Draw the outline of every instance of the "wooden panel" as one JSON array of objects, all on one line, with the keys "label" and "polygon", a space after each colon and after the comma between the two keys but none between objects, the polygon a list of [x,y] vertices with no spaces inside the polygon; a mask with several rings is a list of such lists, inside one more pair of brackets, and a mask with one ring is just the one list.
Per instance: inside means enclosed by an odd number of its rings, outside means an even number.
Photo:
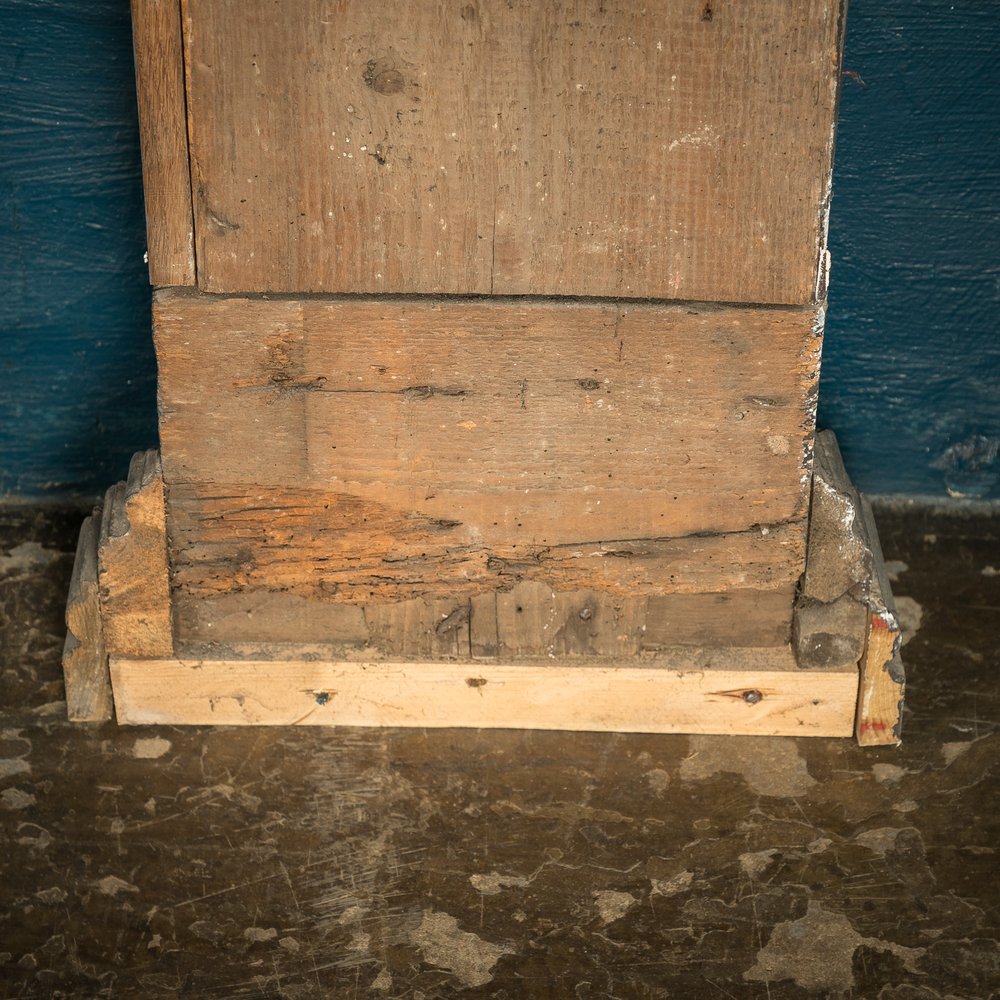
[{"label": "wooden panel", "polygon": [[811,440],[822,319],[811,311],[491,300],[227,299],[169,290],[157,295],[154,316],[159,368],[162,455],[168,491],[191,483],[221,507],[255,497],[252,489],[233,496],[228,487],[289,491],[290,503],[276,513],[279,519],[321,501],[331,519],[371,523],[370,533],[388,532],[395,547],[405,531],[419,539],[530,547],[587,544],[591,553],[602,542],[739,531],[805,517],[807,503],[805,466]]},{"label": "wooden panel", "polygon": [[589,590],[555,590],[538,582],[521,582],[508,590],[496,589],[460,596],[371,602],[345,603],[284,592],[268,585],[266,577],[254,585],[222,578],[220,565],[215,593],[188,584],[189,574],[181,574],[173,594],[180,656],[208,655],[259,656],[266,650],[284,650],[286,658],[319,657],[332,660],[360,650],[392,658],[507,659],[536,656],[590,657],[597,656],[638,657],[667,646],[715,646],[773,647],[788,643],[794,591],[792,582],[769,590],[737,589],[723,593],[678,593],[654,597],[632,597]]},{"label": "wooden panel", "polygon": [[[595,591],[609,600],[741,590],[771,591],[792,586],[804,566],[805,460],[810,444],[819,341],[818,318],[812,311],[521,301],[218,298],[174,290],[156,295],[155,326],[160,375],[161,432],[175,601],[184,637],[202,637],[225,620],[235,629],[234,606],[224,595],[255,593],[279,616],[275,593],[326,604],[375,605],[414,600],[453,602],[531,582],[558,592]],[[791,602],[767,626],[771,634],[788,632]],[[329,622],[331,617],[303,604],[298,611],[308,619]],[[259,638],[276,635],[265,618]]]},{"label": "wooden panel", "polygon": [[131,0],[147,228],[148,264],[151,283],[158,286],[195,284],[194,233],[189,163],[180,0]]},{"label": "wooden panel", "polygon": [[[829,665],[838,644],[850,649],[860,670],[855,736],[861,746],[887,745],[900,743],[905,687],[905,673],[899,653],[901,633],[870,503],[851,484],[834,433],[825,430],[816,436],[807,566],[803,577],[801,599],[806,606],[795,611],[799,620],[805,611],[838,618],[843,607],[852,615],[851,628],[821,638],[821,653],[817,659],[798,651],[799,665]],[[796,621],[796,633],[803,631]]]},{"label": "wooden panel", "polygon": [[648,3],[506,0],[451,4],[411,0],[387,6],[320,0],[275,5],[271,0],[184,0],[199,275],[202,288],[214,291],[428,292],[585,295],[803,304],[821,296],[834,114],[838,89],[842,5],[836,0],[759,0],[753,4],[675,0]]},{"label": "wooden panel", "polygon": [[857,672],[805,672],[761,668],[757,658],[729,650],[730,660],[743,669],[704,669],[697,654],[687,654],[687,666],[646,667],[415,663],[146,660],[112,659],[111,668],[118,722],[123,724],[324,725],[569,729],[624,732],[722,733],[751,735],[848,736],[851,732],[857,687]]},{"label": "wooden panel", "polygon": [[874,572],[872,579],[865,654],[861,662],[857,713],[855,723],[855,735],[860,746],[896,745],[901,742],[906,686],[905,669],[900,655],[901,632],[871,508],[866,498],[861,497],[861,520],[873,551]]},{"label": "wooden panel", "polygon": [[102,516],[98,560],[102,616],[104,620],[104,641],[109,654],[132,656],[165,656],[173,653],[166,537],[164,489],[158,452],[151,450],[135,454],[130,465],[128,480],[114,485],[108,490]]},{"label": "wooden panel", "polygon": [[99,722],[112,718],[113,706],[107,655],[103,637],[98,586],[98,514],[86,517],[82,524],[68,593],[65,617],[67,632],[62,659],[66,693],[67,716],[71,722]]},{"label": "wooden panel", "polygon": [[[479,538],[476,523],[448,521],[442,527],[400,507],[389,515],[384,507],[352,502],[352,498],[330,493],[257,488],[224,483],[217,489],[180,484],[169,489],[173,580],[197,597],[264,586],[290,594],[335,601],[401,600],[433,594],[448,600],[487,589],[508,589],[525,580],[556,589],[589,589],[613,595],[657,596],[672,593],[695,593],[745,587],[769,587],[794,580],[802,570],[804,533],[801,522],[776,525],[764,534],[759,529],[661,539],[632,539],[625,542],[583,541],[552,546],[526,538]],[[575,530],[583,537],[584,528],[578,522]]]}]

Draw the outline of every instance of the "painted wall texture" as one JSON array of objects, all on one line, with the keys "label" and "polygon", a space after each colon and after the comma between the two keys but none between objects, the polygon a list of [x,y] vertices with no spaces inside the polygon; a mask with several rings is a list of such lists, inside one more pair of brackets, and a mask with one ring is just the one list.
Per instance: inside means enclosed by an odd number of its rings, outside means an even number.
[{"label": "painted wall texture", "polygon": [[[997,123],[1000,5],[993,0],[853,0],[850,7],[831,228],[833,267],[819,420],[839,434],[849,470],[862,489],[877,493],[1000,496],[1000,357],[996,318],[1000,295],[1000,146]],[[155,365],[151,345],[129,17],[127,0],[0,0],[0,274],[0,496],[64,498],[96,495],[125,472],[131,453],[155,443]]]},{"label": "painted wall texture", "polygon": [[0,0],[0,283],[0,494],[58,498],[96,494],[126,473],[130,453],[155,443],[155,364],[150,335],[150,295],[143,258],[145,239],[128,0]]},{"label": "painted wall texture", "polygon": [[944,495],[945,488],[973,496],[1000,497],[1000,338],[1000,107],[1000,5],[992,0],[850,0],[844,68],[861,77],[845,76],[840,109],[830,239],[833,262],[819,420],[839,434],[848,470],[862,489],[883,493]]}]

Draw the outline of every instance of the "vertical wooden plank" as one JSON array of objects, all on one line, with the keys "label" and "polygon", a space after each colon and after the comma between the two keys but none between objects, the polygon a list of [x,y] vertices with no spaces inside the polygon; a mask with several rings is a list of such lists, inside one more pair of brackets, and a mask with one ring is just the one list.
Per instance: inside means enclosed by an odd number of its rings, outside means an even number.
[{"label": "vertical wooden plank", "polygon": [[755,655],[752,650],[718,650],[719,667],[705,665],[713,657],[696,650],[666,657],[654,665],[630,666],[583,660],[570,665],[547,660],[535,664],[343,661],[129,659],[113,657],[111,663],[120,724],[297,725],[523,728],[614,732],[715,733],[739,735],[849,736],[856,688],[856,671],[801,672],[784,668],[787,650]]},{"label": "vertical wooden plank", "polygon": [[108,492],[101,524],[98,569],[105,644],[110,654],[131,656],[165,656],[173,653],[166,538],[164,489],[158,454],[154,450],[135,455],[130,466],[128,482],[115,484]]},{"label": "vertical wooden plank", "polygon": [[269,0],[184,0],[189,87],[192,171],[200,286],[207,291],[287,291],[490,292],[495,164],[484,152],[492,138],[484,132],[482,113],[490,71],[484,57],[484,31],[473,5],[410,2],[387,5],[306,0],[277,5]]},{"label": "vertical wooden plank", "polygon": [[895,611],[883,557],[870,504],[861,497],[860,514],[873,554],[873,573],[865,653],[860,665],[860,681],[855,733],[860,746],[893,745],[901,741],[902,717],[905,695],[905,673],[900,655],[901,631]]},{"label": "vertical wooden plank", "polygon": [[900,742],[905,676],[899,653],[900,631],[871,506],[849,480],[835,436],[829,430],[817,434],[807,561],[796,615],[799,666],[835,666],[839,647],[860,669],[855,735],[861,746],[896,744]]},{"label": "vertical wooden plank", "polygon": [[760,0],[752,4],[717,3],[706,19],[702,0],[675,2],[485,0],[461,5],[404,0],[390,6],[317,0],[278,5],[269,0],[185,0],[191,138],[200,286],[208,291],[542,294],[801,304],[823,297],[822,267],[840,64],[841,0]]},{"label": "vertical wooden plank", "polygon": [[193,285],[195,281],[193,222],[189,160],[180,0],[131,0],[146,214],[149,276],[153,286]]},{"label": "vertical wooden plank", "polygon": [[65,613],[67,633],[62,660],[66,692],[67,715],[71,722],[100,722],[112,718],[113,705],[107,655],[103,639],[100,604],[98,592],[98,514],[86,518],[81,527]]}]

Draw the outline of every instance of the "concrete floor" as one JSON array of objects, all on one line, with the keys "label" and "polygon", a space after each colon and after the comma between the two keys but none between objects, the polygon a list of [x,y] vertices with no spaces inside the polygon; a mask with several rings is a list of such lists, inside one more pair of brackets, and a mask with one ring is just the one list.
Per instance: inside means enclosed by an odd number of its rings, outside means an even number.
[{"label": "concrete floor", "polygon": [[868,997],[890,1000],[1000,997],[1000,883],[997,761],[1000,757],[1000,520],[899,507],[879,509],[883,543],[913,636],[904,650],[910,688],[903,747],[863,751],[847,740],[697,738],[523,732],[85,727],[65,722],[59,661],[63,638],[61,618],[78,514],[0,508],[0,996],[303,998],[743,998]]}]

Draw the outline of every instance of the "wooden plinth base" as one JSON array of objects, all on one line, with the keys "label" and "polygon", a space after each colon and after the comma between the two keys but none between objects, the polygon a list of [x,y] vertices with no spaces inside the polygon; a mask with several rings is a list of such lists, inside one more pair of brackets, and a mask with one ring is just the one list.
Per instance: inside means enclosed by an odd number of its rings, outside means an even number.
[{"label": "wooden plinth base", "polygon": [[68,635],[64,660],[69,718],[79,721],[102,721],[114,714],[120,724],[314,725],[510,728],[700,734],[855,736],[863,746],[899,742],[904,679],[898,655],[899,633],[870,508],[849,483],[832,433],[817,437],[807,564],[795,610],[792,644],[760,648],[675,646],[626,660],[549,657],[503,662],[496,659],[401,661],[372,655],[372,650],[349,651],[339,658],[325,657],[313,647],[258,644],[219,656],[175,645],[171,622],[163,492],[155,452],[135,457],[127,483],[111,488],[103,510],[84,523],[67,608]]}]

